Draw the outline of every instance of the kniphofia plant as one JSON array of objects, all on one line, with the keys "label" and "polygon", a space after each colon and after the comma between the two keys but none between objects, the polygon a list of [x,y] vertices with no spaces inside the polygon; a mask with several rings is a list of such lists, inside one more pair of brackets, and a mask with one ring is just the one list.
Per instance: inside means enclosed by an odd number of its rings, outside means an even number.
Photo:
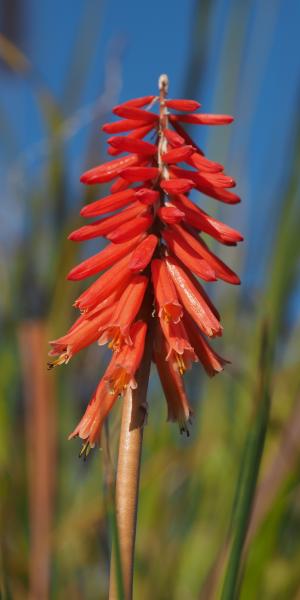
[{"label": "kniphofia plant", "polygon": [[[201,105],[193,100],[168,99],[168,78],[163,74],[159,80],[159,94],[133,99],[115,107],[112,112],[122,119],[104,124],[103,131],[109,134],[108,150],[111,160],[84,173],[80,180],[88,185],[112,182],[110,194],[84,207],[81,211],[83,218],[96,217],[94,221],[72,232],[68,238],[76,242],[105,236],[109,243],[104,249],[72,269],[67,278],[80,280],[97,274],[96,280],[74,301],[81,314],[67,334],[51,343],[51,355],[59,355],[49,367],[69,362],[72,356],[92,343],[107,344],[112,351],[112,358],[96,389],[80,422],[69,437],[79,437],[84,441],[80,454],[86,457],[94,445],[100,442],[103,424],[117,399],[124,398],[123,434],[119,450],[119,468],[122,472],[122,486],[117,477],[117,510],[126,495],[124,486],[128,488],[130,506],[119,512],[120,542],[126,597],[131,595],[134,536],[140,454],[142,437],[134,431],[143,427],[146,414],[146,393],[151,360],[155,363],[167,403],[168,420],[179,422],[180,431],[188,434],[192,411],[184,388],[183,375],[193,362],[199,362],[210,377],[222,371],[227,361],[212,348],[207,339],[223,335],[220,315],[200,283],[220,280],[239,285],[239,278],[225,263],[212,252],[202,236],[207,235],[224,245],[234,246],[243,239],[239,232],[209,215],[189,198],[190,190],[196,190],[216,200],[229,204],[239,203],[240,199],[232,190],[236,181],[224,173],[223,165],[208,159],[184,129],[184,124],[207,125],[227,125],[234,120],[230,116],[196,112]],[[135,467],[130,475],[126,453],[135,459]],[[126,520],[130,525],[125,534],[122,528]],[[129,547],[124,541],[124,535],[130,538]],[[130,554],[130,565],[124,567]]]}]

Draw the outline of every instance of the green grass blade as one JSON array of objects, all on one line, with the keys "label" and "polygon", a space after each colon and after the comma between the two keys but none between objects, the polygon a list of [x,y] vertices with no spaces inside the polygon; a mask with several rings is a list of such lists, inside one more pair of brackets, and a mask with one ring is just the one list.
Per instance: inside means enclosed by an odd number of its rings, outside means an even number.
[{"label": "green grass blade", "polygon": [[270,355],[266,330],[262,335],[260,358],[258,372],[258,386],[256,400],[256,413],[246,441],[245,456],[243,463],[243,472],[238,482],[237,501],[234,523],[235,529],[233,541],[222,592],[221,600],[233,600],[236,596],[242,559],[243,549],[248,529],[261,460],[263,452],[267,429],[270,405],[270,393],[269,389],[270,369]]},{"label": "green grass blade", "polygon": [[210,25],[213,11],[213,3],[209,0],[195,0],[193,21],[190,39],[190,51],[187,63],[183,88],[183,97],[197,97],[199,89],[202,85],[207,59],[207,51],[209,44]]},{"label": "green grass blade", "polygon": [[101,35],[101,30],[103,22],[104,1],[96,2],[83,3],[82,13],[81,13],[76,34],[76,38],[71,51],[68,70],[66,74],[62,99],[61,104],[65,114],[70,114],[77,109],[80,104],[81,98],[85,90],[86,82],[90,74],[90,70],[94,60],[98,41]]}]

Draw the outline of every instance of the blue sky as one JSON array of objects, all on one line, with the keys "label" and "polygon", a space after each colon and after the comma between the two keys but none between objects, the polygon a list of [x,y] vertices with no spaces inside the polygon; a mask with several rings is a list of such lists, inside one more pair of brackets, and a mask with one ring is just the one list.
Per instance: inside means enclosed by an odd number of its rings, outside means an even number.
[{"label": "blue sky", "polygon": [[137,95],[155,85],[159,71],[168,71],[175,90],[180,88],[189,46],[188,37],[191,24],[194,4],[193,0],[178,3],[153,1],[149,2],[124,2],[117,0],[103,2],[95,1],[66,0],[62,3],[57,0],[42,2],[31,0],[32,12],[34,19],[34,34],[30,41],[31,52],[37,59],[39,68],[46,76],[47,82],[59,94],[65,77],[70,52],[86,10],[92,11],[98,32],[98,47],[95,52],[95,59],[91,67],[95,81],[99,80],[103,72],[104,60],[107,55],[109,43],[118,37],[123,38],[126,49],[122,66],[124,73],[124,88],[121,94]]}]

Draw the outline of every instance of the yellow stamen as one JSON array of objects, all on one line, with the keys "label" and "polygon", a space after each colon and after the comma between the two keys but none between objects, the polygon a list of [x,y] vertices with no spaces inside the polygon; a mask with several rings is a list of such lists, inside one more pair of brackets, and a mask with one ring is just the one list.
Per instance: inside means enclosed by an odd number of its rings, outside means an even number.
[{"label": "yellow stamen", "polygon": [[185,362],[182,356],[177,353],[176,354],[176,360],[178,368],[180,375],[183,375],[187,369]]},{"label": "yellow stamen", "polygon": [[165,305],[163,308],[163,317],[165,321],[165,322],[169,323],[172,319],[172,315],[171,314],[167,309]]},{"label": "yellow stamen", "polygon": [[50,370],[56,367],[65,363],[67,363],[70,358],[71,357],[67,354],[69,353],[62,353],[58,358],[53,361],[47,363],[47,367],[49,371]]},{"label": "yellow stamen", "polygon": [[117,329],[111,341],[109,342],[108,347],[114,351],[118,351],[120,348],[122,340],[122,337],[119,329]]},{"label": "yellow stamen", "polygon": [[110,380],[110,393],[113,394],[123,394],[127,387],[129,382],[130,376],[126,371],[125,369],[120,368],[117,372],[115,376],[115,377]]},{"label": "yellow stamen", "polygon": [[91,450],[91,446],[89,441],[88,441],[83,444],[79,454],[79,458],[84,457],[84,460],[86,460]]},{"label": "yellow stamen", "polygon": [[187,428],[186,424],[179,424],[180,434],[181,434],[185,433],[187,437],[190,437],[190,433],[188,428]]}]

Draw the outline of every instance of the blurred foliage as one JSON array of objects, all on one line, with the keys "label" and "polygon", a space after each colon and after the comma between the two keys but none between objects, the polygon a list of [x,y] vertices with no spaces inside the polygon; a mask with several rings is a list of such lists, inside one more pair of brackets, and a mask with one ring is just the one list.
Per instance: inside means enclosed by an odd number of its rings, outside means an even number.
[{"label": "blurred foliage", "polygon": [[[204,600],[231,599],[295,600],[300,598],[300,404],[299,323],[291,320],[291,305],[299,291],[297,287],[300,250],[299,222],[300,122],[298,115],[290,114],[294,132],[284,181],[275,200],[276,218],[269,222],[272,243],[267,247],[264,239],[260,239],[260,252],[266,263],[266,276],[260,289],[223,289],[219,299],[226,335],[226,345],[233,365],[222,375],[210,381],[195,368],[187,381],[196,410],[191,439],[180,438],[176,429],[165,422],[166,411],[154,372],[149,394],[150,416],[145,432],[138,524],[134,597],[145,600]],[[1,490],[0,592],[2,600],[27,598],[30,576],[31,530],[30,501],[34,479],[38,477],[27,427],[33,417],[30,394],[23,379],[24,355],[20,343],[20,328],[29,320],[48,328],[51,338],[62,333],[73,318],[72,300],[76,295],[76,285],[65,284],[65,275],[76,259],[78,247],[64,239],[78,218],[70,210],[70,198],[75,194],[69,183],[70,164],[67,159],[63,131],[66,116],[80,108],[85,82],[86,67],[91,59],[98,28],[93,26],[103,8],[99,2],[98,15],[83,14],[81,35],[86,40],[84,54],[80,54],[80,34],[75,46],[62,101],[55,99],[26,57],[8,40],[0,35],[0,56],[13,71],[28,82],[45,124],[48,152],[41,168],[43,172],[40,188],[29,181],[24,198],[28,227],[15,252],[14,266],[10,272],[0,263],[2,277],[1,324],[4,342],[0,348],[0,466]],[[55,444],[50,466],[55,474],[50,540],[50,598],[106,598],[112,529],[111,501],[107,475],[109,456],[116,457],[120,405],[115,408],[110,419],[108,439],[109,450],[94,451],[86,464],[76,460],[76,442],[67,443],[66,438],[76,423],[95,384],[104,355],[94,347],[73,360],[70,366],[45,375],[45,386],[53,385],[52,395],[55,418],[55,439],[45,439],[45,444]],[[238,81],[244,31],[248,25],[250,2],[232,4],[240,9],[228,14],[217,80],[218,105],[233,113],[238,91]],[[198,1],[184,91],[194,94],[202,87],[207,55],[206,43],[215,3]],[[18,135],[0,106],[0,127],[4,143],[17,145]],[[218,158],[226,163],[230,139],[217,132],[207,140],[212,154],[218,138]],[[107,94],[97,120],[104,120],[106,111],[117,98],[118,88]],[[234,258],[243,277],[244,254],[239,250]],[[32,360],[46,362],[46,349],[41,347]],[[94,192],[81,190],[75,209]],[[87,145],[89,164],[96,145],[92,136]],[[262,343],[262,333],[268,331],[268,353]],[[221,215],[229,222],[226,206]],[[243,12],[243,29],[237,22]],[[221,79],[226,77],[230,84],[226,88]]]}]

